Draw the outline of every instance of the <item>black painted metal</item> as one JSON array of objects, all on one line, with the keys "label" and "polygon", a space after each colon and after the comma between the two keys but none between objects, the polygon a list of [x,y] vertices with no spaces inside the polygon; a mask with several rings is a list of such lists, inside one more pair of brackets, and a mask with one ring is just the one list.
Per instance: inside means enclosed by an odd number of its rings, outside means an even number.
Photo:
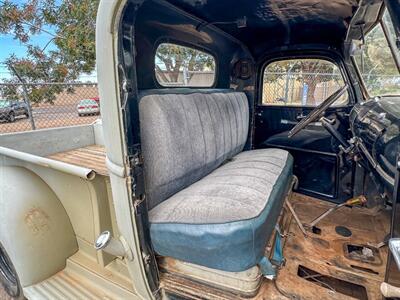
[{"label": "black painted metal", "polygon": [[3,246],[0,243],[0,287],[2,286],[9,295],[11,297],[16,299],[21,297],[21,288],[19,283],[18,276],[12,263],[10,259]]},{"label": "black painted metal", "polygon": [[149,0],[144,2],[140,8],[135,23],[136,31],[134,36],[135,40],[136,69],[138,73],[137,81],[139,89],[144,89],[163,88],[157,82],[154,71],[155,67],[155,52],[160,43],[174,43],[199,49],[214,56],[216,63],[216,79],[214,87],[219,88],[229,88],[231,83],[231,74],[234,64],[240,59],[254,60],[243,43],[214,26],[210,26],[202,27],[201,32],[196,29],[198,25],[203,23],[203,20],[194,17],[165,1],[153,0]]},{"label": "black painted metal", "polygon": [[131,170],[132,185],[133,203],[135,210],[135,218],[140,238],[140,245],[142,252],[142,257],[149,286],[157,299],[159,296],[159,281],[158,270],[154,252],[152,247],[149,229],[148,213],[145,195],[144,179],[140,135],[137,78],[137,74],[134,37],[135,35],[135,21],[140,4],[130,3],[124,9],[123,17],[120,24],[119,49],[118,57],[119,61],[119,70],[121,101],[121,108],[123,112],[125,135],[127,142],[128,158]]},{"label": "black painted metal", "polygon": [[[400,1],[398,0],[384,0],[386,6],[390,14],[392,20],[394,24],[395,31],[398,38],[400,37]],[[400,42],[398,42],[397,45],[400,49]]]},{"label": "black painted metal", "polygon": [[[315,1],[299,0],[288,1],[276,0],[238,0],[234,1],[220,0],[168,0],[173,4],[196,16],[209,24],[211,23],[235,37],[247,45],[254,57],[258,58],[268,50],[274,47],[301,44],[316,44],[321,43],[327,45],[340,47],[345,37],[346,31],[351,17],[355,12],[358,1],[348,0]],[[247,17],[247,27],[238,28],[235,22],[243,16]]]},{"label": "black painted metal", "polygon": [[[288,149],[299,159],[295,164],[295,175],[299,177],[299,191],[305,194],[325,199],[336,203],[340,203],[352,197],[352,175],[352,169],[341,168],[338,157],[333,160],[327,154],[335,155],[339,152],[338,143],[332,139],[330,134],[322,127],[314,127],[314,131],[304,130],[301,134],[301,138],[292,140],[286,137],[271,144],[270,139],[275,135],[290,131],[298,121],[296,117],[300,115],[308,115],[313,108],[298,106],[267,106],[256,103],[254,148],[277,147]],[[313,47],[309,45],[299,49],[290,49],[278,51],[272,50],[264,55],[258,66],[258,99],[262,99],[263,70],[268,64],[276,60],[298,58],[316,58],[328,60],[336,64],[340,69],[345,81],[349,86],[349,104],[344,107],[333,107],[327,109],[325,116],[330,119],[336,119],[336,128],[345,140],[350,139],[348,115],[357,99],[356,95],[360,94],[359,90],[355,87],[353,79],[350,75],[352,71],[338,50],[329,49],[321,45]],[[316,129],[321,138],[316,141],[315,134]],[[316,155],[315,150],[321,154]]]},{"label": "black painted metal", "polygon": [[322,118],[321,121],[322,124],[327,131],[344,147],[347,148],[349,147],[349,143],[347,141],[337,130],[331,123],[329,119],[325,118]]},{"label": "black painted metal", "polygon": [[400,97],[381,97],[356,105],[352,111],[350,117],[352,131],[354,136],[359,137],[375,162],[394,180],[396,169],[396,159],[397,155],[400,151]]}]

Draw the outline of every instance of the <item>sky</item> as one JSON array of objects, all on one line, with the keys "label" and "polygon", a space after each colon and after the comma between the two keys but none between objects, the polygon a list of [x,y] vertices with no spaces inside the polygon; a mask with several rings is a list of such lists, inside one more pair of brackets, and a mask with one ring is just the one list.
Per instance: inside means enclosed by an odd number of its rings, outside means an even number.
[{"label": "sky", "polygon": [[[8,57],[12,54],[14,54],[18,57],[24,57],[26,53],[26,47],[17,40],[14,40],[11,34],[4,35],[0,34],[0,63],[4,61]],[[52,38],[49,34],[42,33],[44,34],[37,35],[32,37],[32,41],[37,45],[41,45],[44,47],[47,42]],[[8,70],[4,66],[0,64],[0,80],[8,75]],[[18,4],[22,4],[26,2],[26,0],[14,0],[13,2]]]},{"label": "sky", "polygon": [[[11,34],[5,35],[0,35],[0,82],[5,78],[9,78],[10,74],[5,66],[1,64],[6,58],[13,54],[14,54],[18,57],[25,57],[27,48],[19,40],[15,40]],[[37,35],[31,36],[31,40],[32,44],[36,45],[42,48],[46,47],[45,46],[53,36],[47,33],[42,33]],[[92,81],[96,79],[95,73],[91,74],[85,74],[80,76],[79,80],[86,81]],[[55,48],[54,44],[51,43],[46,49],[47,51]],[[52,32],[51,28],[44,28],[48,31]]]},{"label": "sky", "polygon": [[[17,57],[25,57],[27,48],[23,44],[18,41],[20,40],[15,40],[11,34],[5,35],[0,35],[0,62],[3,62],[8,57],[14,53]],[[42,47],[43,48],[46,44],[52,37],[49,34],[43,33],[42,34],[36,35],[31,37],[34,44]],[[8,75],[8,72],[4,65],[0,65],[0,78],[3,78]],[[47,49],[50,49],[55,46],[49,45]]]},{"label": "sky", "polygon": [[[0,82],[5,78],[9,78],[10,74],[5,66],[1,64],[8,57],[13,54],[20,58],[26,56],[26,52],[27,48],[21,43],[17,40],[14,39],[12,34],[8,34],[4,35],[0,34]],[[53,36],[50,34],[44,32],[34,35],[30,37],[32,44],[36,45],[42,48],[46,47],[45,46]],[[85,81],[91,80],[92,82],[96,77],[95,73],[87,75],[87,74],[81,76],[80,80]],[[47,45],[46,51],[48,51],[55,48],[54,44],[50,43],[48,47]],[[26,0],[15,0],[12,2],[16,3],[21,4],[26,2]],[[43,28],[50,32],[54,32],[54,28],[48,27]]]}]

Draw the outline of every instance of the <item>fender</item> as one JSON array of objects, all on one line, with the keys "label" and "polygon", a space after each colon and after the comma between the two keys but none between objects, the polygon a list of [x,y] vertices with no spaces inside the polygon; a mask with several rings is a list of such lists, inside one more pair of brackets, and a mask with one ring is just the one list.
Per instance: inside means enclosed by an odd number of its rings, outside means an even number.
[{"label": "fender", "polygon": [[51,188],[35,173],[22,167],[10,166],[0,166],[0,242],[8,254],[17,272],[22,287],[26,287],[40,282],[44,280],[65,268],[67,258],[74,254],[78,249],[76,238],[69,218],[63,206]]}]

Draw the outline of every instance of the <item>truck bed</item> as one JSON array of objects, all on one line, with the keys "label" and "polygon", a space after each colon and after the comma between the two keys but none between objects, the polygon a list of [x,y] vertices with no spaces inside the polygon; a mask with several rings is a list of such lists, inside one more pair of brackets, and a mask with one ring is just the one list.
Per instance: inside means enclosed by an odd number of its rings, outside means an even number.
[{"label": "truck bed", "polygon": [[47,158],[63,162],[74,165],[91,169],[100,175],[108,176],[108,171],[106,165],[106,156],[105,147],[101,145],[92,145],[83,147],[67,151],[55,153],[47,156]]}]

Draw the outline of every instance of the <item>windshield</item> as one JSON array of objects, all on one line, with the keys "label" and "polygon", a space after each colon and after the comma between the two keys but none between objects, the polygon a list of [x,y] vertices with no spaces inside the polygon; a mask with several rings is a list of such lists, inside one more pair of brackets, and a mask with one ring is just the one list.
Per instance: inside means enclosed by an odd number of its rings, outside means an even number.
[{"label": "windshield", "polygon": [[[399,55],[397,47],[392,47],[394,54],[389,45],[388,40],[394,45],[396,40],[394,28],[389,14],[387,10],[385,10],[382,20],[382,24],[378,23],[365,37],[365,42],[361,51],[354,56],[357,65],[360,71],[362,78],[370,96],[396,95],[400,95],[400,75],[393,55]],[[388,39],[385,37],[385,30],[388,35]]]},{"label": "windshield", "polygon": [[82,100],[78,103],[81,105],[97,105],[97,102],[95,100],[89,99],[86,99]]}]

